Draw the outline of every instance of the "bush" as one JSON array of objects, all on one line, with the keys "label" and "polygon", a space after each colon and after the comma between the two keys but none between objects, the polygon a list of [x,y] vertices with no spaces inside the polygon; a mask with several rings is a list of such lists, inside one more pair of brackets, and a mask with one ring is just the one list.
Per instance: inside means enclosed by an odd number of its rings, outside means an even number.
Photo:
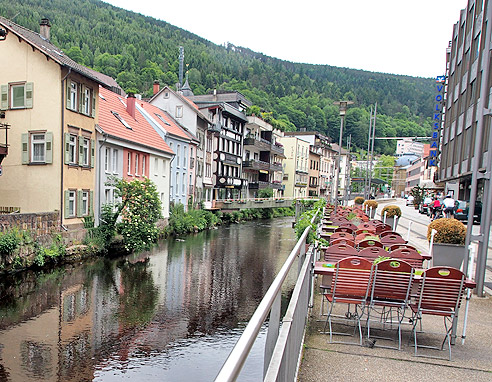
[{"label": "bush", "polygon": [[357,205],[361,205],[363,204],[365,200],[364,198],[359,196],[360,197],[356,197],[354,200],[354,203]]},{"label": "bush", "polygon": [[430,242],[432,229],[435,229],[437,232],[434,237],[434,243],[455,244],[464,245],[465,241],[466,233],[466,229],[465,225],[456,219],[452,218],[440,218],[442,219],[437,219],[430,223],[428,227],[427,238]]},{"label": "bush", "polygon": [[363,205],[366,206],[367,206],[368,209],[372,207],[373,211],[374,210],[378,207],[378,202],[374,200],[366,200]]},{"label": "bush", "polygon": [[387,213],[386,217],[388,218],[396,216],[401,217],[401,210],[398,206],[394,205],[388,205],[384,207],[383,208],[381,212],[381,216],[384,216],[384,213],[387,212]]},{"label": "bush", "polygon": [[21,242],[21,238],[17,230],[13,230],[5,233],[0,233],[0,254],[4,254],[9,255],[18,247]]}]

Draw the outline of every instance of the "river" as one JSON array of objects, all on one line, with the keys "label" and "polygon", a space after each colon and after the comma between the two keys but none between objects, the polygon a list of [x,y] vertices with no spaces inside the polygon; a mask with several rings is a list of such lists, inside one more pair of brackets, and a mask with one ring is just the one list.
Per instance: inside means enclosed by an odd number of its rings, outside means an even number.
[{"label": "river", "polygon": [[[248,320],[296,242],[291,223],[293,218],[280,218],[226,226],[173,240],[164,241],[152,251],[117,259],[100,259],[86,263],[57,268],[48,272],[25,272],[0,279],[0,381],[146,381],[213,381]],[[241,381],[260,381],[263,366],[262,349],[267,332],[264,328],[240,377]],[[288,295],[295,281],[292,274],[283,295]]]}]

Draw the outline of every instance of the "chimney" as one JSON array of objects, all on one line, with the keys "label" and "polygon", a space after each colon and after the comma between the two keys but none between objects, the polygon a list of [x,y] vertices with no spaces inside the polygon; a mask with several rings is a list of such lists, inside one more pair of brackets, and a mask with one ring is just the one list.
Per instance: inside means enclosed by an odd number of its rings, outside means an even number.
[{"label": "chimney", "polygon": [[49,41],[50,39],[50,30],[51,26],[49,22],[49,19],[45,18],[43,18],[40,23],[40,34],[45,40]]},{"label": "chimney", "polygon": [[135,107],[136,109],[135,102],[136,102],[135,95],[132,93],[128,93],[127,100],[127,111],[135,120]]},{"label": "chimney", "polygon": [[153,95],[157,94],[159,92],[160,88],[160,84],[158,80],[155,80],[153,84]]}]

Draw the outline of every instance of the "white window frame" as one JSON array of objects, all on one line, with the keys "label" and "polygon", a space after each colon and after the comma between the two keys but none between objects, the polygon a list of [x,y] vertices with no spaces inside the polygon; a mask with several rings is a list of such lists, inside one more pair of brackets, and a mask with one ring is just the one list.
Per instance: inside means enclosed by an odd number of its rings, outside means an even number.
[{"label": "white window frame", "polygon": [[[26,96],[26,83],[22,83],[20,84],[11,84],[10,87],[10,95],[11,103],[10,108],[13,109],[22,109],[26,108],[26,101],[27,103]],[[15,99],[14,94],[14,89],[18,89],[16,88],[22,88],[23,90],[23,101],[22,105],[17,105],[16,107],[14,104]]]},{"label": "white window frame", "polygon": [[69,145],[68,149],[69,153],[69,164],[77,164],[77,140],[78,136],[70,133],[69,138]]},{"label": "white window frame", "polygon": [[83,136],[82,155],[83,158],[82,165],[88,167],[90,163],[89,164],[90,152],[90,139]]},{"label": "white window frame", "polygon": [[104,167],[105,172],[107,173],[109,172],[110,164],[110,148],[106,147],[105,150]]},{"label": "white window frame", "polygon": [[113,149],[112,156],[112,170],[113,174],[118,174],[117,164],[118,162],[118,151],[117,149]]},{"label": "white window frame", "polygon": [[176,106],[175,117],[178,118],[182,118],[183,116],[183,105],[178,105]]},{"label": "white window frame", "polygon": [[81,208],[81,212],[82,216],[85,216],[89,215],[89,191],[83,190],[82,189],[81,197],[81,201],[82,205]]},{"label": "white window frame", "polygon": [[73,111],[77,111],[78,101],[77,103],[78,91],[78,83],[74,82],[75,81],[70,81],[70,102],[69,109]]},{"label": "white window frame", "polygon": [[159,172],[159,160],[158,158],[154,158],[154,175],[157,176],[158,176]]},{"label": "white window frame", "polygon": [[84,107],[83,114],[88,115],[90,115],[91,109],[91,89],[86,87],[84,87],[84,95],[83,93],[84,99]]},{"label": "white window frame", "polygon": [[132,160],[131,162],[132,153],[128,152],[127,157],[127,175],[132,175],[131,170],[131,164]]},{"label": "white window frame", "polygon": [[139,176],[138,166],[139,164],[139,154],[135,154],[135,176]]},{"label": "white window frame", "polygon": [[[42,132],[43,133],[31,133],[30,136],[30,144],[31,148],[30,153],[30,162],[33,163],[46,163],[46,133]],[[35,147],[37,146],[41,146],[42,148],[42,158],[38,158],[36,160],[34,156],[35,154]],[[36,137],[41,137],[42,135],[42,139],[33,139]]]},{"label": "white window frame", "polygon": [[77,197],[77,191],[75,190],[68,190],[68,217],[71,218],[76,217]]},{"label": "white window frame", "polygon": [[146,160],[146,156],[144,155],[142,155],[142,168],[141,175],[144,176],[145,176],[145,172]]},{"label": "white window frame", "polygon": [[186,146],[183,146],[183,167],[186,168],[187,166],[187,155],[188,151]]}]

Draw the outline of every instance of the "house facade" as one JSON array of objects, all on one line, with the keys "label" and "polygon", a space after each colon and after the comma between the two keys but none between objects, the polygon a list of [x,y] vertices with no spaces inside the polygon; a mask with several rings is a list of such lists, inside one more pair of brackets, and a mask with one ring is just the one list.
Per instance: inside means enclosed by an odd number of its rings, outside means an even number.
[{"label": "house facade", "polygon": [[6,65],[0,74],[1,92],[1,108],[5,114],[5,123],[9,125],[9,152],[2,163],[3,172],[0,184],[1,204],[5,207],[15,207],[19,212],[34,213],[61,211],[60,222],[65,229],[81,228],[84,218],[92,215],[94,202],[96,152],[95,147],[99,85],[120,90],[114,80],[76,63],[50,42],[50,25],[48,19],[43,19],[40,26],[40,33],[36,33],[0,17],[0,27],[6,31],[5,39],[1,42],[2,52],[12,62],[22,62],[24,65]]},{"label": "house facade", "polygon": [[283,163],[284,170],[283,171],[284,176],[283,183],[285,185],[284,196],[287,197],[304,197],[308,196],[307,188],[308,184],[309,143],[309,142],[300,137],[292,135],[279,138],[284,147],[284,151],[286,158]]}]

